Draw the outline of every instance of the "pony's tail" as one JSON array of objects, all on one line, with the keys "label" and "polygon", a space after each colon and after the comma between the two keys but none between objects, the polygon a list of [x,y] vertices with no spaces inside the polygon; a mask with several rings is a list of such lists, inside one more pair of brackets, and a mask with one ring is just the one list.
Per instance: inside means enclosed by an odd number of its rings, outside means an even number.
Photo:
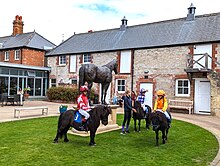
[{"label": "pony's tail", "polygon": [[85,70],[85,66],[81,66],[79,70],[79,85],[78,92],[80,92],[80,88],[83,84],[84,86],[84,76]]},{"label": "pony's tail", "polygon": [[62,138],[63,134],[63,130],[61,129],[62,123],[62,119],[63,113],[61,113],[59,117],[58,124],[58,130],[57,131],[59,138]]}]

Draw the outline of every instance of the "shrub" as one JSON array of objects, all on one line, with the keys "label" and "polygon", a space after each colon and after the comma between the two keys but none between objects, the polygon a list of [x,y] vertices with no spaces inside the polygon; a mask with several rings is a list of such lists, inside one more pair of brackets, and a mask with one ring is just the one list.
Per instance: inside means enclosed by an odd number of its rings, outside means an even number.
[{"label": "shrub", "polygon": [[47,94],[48,100],[53,101],[57,101],[55,100],[66,102],[75,102],[77,98],[78,94],[78,89],[74,87],[52,87],[47,90]]},{"label": "shrub", "polygon": [[[59,86],[61,87],[52,87],[47,90],[47,96],[49,101],[56,101],[69,102],[73,102],[75,103],[78,96],[79,95],[78,90],[76,86],[74,87],[63,87]],[[95,100],[97,100],[97,96],[98,96],[92,88],[90,95],[90,99],[94,101]]]}]

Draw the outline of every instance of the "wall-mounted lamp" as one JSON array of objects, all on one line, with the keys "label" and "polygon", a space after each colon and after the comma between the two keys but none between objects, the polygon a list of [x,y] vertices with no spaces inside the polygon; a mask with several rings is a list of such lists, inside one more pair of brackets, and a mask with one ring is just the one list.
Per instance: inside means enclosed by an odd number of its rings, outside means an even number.
[{"label": "wall-mounted lamp", "polygon": [[150,72],[148,70],[146,71],[144,71],[144,79],[148,79],[148,75],[146,75]]}]

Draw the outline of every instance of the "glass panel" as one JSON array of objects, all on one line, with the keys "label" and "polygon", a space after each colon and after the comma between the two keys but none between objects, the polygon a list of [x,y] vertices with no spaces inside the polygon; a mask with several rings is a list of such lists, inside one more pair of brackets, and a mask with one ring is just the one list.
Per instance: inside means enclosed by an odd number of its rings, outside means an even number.
[{"label": "glass panel", "polygon": [[178,88],[178,94],[182,94],[182,88]]},{"label": "glass panel", "polygon": [[43,81],[43,94],[41,95],[46,96],[46,93],[45,93],[47,89],[48,85],[48,79],[44,78]]},{"label": "glass panel", "polygon": [[188,81],[186,79],[184,82],[184,86],[187,87],[188,87]]},{"label": "glass panel", "polygon": [[35,79],[35,96],[41,96],[41,79]]},{"label": "glass panel", "polygon": [[181,86],[182,86],[182,81],[178,81],[178,87]]},{"label": "glass panel", "polygon": [[18,70],[14,69],[11,69],[10,71],[10,75],[18,75]]},{"label": "glass panel", "polygon": [[20,73],[18,74],[23,76],[24,73],[23,70],[19,70],[18,72]]},{"label": "glass panel", "polygon": [[56,79],[51,79],[51,83],[56,83]]},{"label": "glass panel", "polygon": [[17,94],[17,89],[18,85],[17,84],[18,78],[16,77],[11,77],[10,80],[10,91],[9,95],[12,95]]},{"label": "glass panel", "polygon": [[188,94],[188,88],[184,88],[184,94]]},{"label": "glass panel", "polygon": [[30,91],[27,93],[31,96],[35,95],[34,94],[34,78],[28,78],[27,86],[30,87]]},{"label": "glass panel", "polygon": [[8,93],[8,77],[0,77],[0,94],[5,93],[9,94]]},{"label": "glass panel", "polygon": [[9,74],[9,69],[7,68],[0,68],[0,73],[3,74]]},{"label": "glass panel", "polygon": [[36,77],[42,77],[43,76],[42,72],[36,72]]}]

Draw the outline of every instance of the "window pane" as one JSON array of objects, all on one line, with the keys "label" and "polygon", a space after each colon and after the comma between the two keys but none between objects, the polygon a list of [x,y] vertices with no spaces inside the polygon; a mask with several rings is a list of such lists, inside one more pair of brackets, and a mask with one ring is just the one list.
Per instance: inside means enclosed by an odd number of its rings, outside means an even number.
[{"label": "window pane", "polygon": [[3,74],[9,74],[9,69],[5,68],[0,68],[0,73]]},{"label": "window pane", "polygon": [[178,88],[178,94],[182,94],[182,89],[180,88]]},{"label": "window pane", "polygon": [[184,88],[184,94],[188,94],[188,88]]},{"label": "window pane", "polygon": [[89,54],[85,54],[83,55],[84,63],[90,63],[91,61],[91,55]]},{"label": "window pane", "polygon": [[10,75],[18,75],[18,70],[12,69],[10,71]]},{"label": "window pane", "polygon": [[184,86],[187,87],[188,87],[188,81],[184,81]]},{"label": "window pane", "polygon": [[182,86],[182,81],[178,81],[178,87]]},{"label": "window pane", "polygon": [[35,79],[35,96],[41,96],[41,79]]}]

